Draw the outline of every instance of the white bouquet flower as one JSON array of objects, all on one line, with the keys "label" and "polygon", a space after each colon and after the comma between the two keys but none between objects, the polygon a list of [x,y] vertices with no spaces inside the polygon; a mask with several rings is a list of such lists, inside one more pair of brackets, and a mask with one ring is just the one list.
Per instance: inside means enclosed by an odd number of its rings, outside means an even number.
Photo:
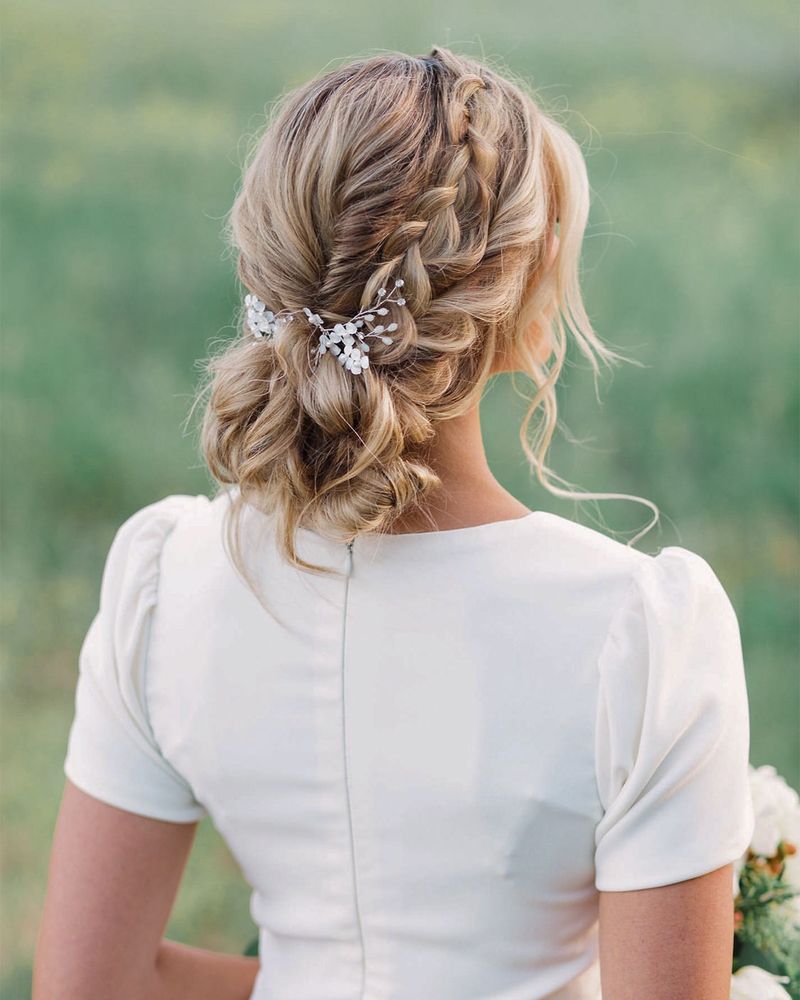
[{"label": "white bouquet flower", "polygon": [[800,796],[771,765],[763,765],[757,768],[750,765],[750,786],[755,812],[755,827],[750,849],[755,853],[767,858],[773,858],[778,852],[781,842],[800,845]]},{"label": "white bouquet flower", "polygon": [[757,966],[748,965],[741,968],[737,973],[732,976],[730,1000],[791,1000],[791,996],[779,983],[783,982],[788,983],[790,977],[774,975]]}]

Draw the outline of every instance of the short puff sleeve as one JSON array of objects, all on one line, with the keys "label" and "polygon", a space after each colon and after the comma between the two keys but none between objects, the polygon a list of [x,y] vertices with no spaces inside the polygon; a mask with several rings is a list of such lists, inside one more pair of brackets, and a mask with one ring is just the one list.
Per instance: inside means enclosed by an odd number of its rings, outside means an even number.
[{"label": "short puff sleeve", "polygon": [[721,583],[703,556],[678,546],[669,546],[638,564],[625,597],[613,617],[598,662],[598,693],[595,742],[597,788],[604,812],[595,829],[595,886],[600,891],[632,890],[670,884],[705,874],[739,858],[749,846],[755,822],[749,783],[749,711],[740,634],[736,614]]},{"label": "short puff sleeve", "polygon": [[93,797],[124,810],[162,820],[181,822],[197,821],[207,813],[186,780],[164,759],[150,724],[146,703],[146,674],[151,620],[157,600],[161,549],[181,514],[197,501],[195,497],[175,493],[138,510],[118,528],[107,555],[101,581],[99,608],[86,634],[79,653],[79,672],[75,694],[75,708],[63,769],[70,781]]}]

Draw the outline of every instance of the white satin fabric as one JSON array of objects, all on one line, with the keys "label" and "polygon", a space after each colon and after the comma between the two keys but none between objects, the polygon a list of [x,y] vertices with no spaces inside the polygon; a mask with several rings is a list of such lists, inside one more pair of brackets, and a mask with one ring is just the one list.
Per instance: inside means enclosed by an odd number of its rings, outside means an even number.
[{"label": "white satin fabric", "polygon": [[700,554],[672,545],[651,556],[552,513],[538,511],[517,519],[450,531],[357,538],[352,549],[301,530],[300,554],[341,571],[341,576],[319,577],[287,566],[274,545],[271,519],[248,509],[246,551],[280,625],[238,578],[222,547],[222,516],[229,498],[171,495],[137,511],[119,529],[108,554],[98,611],[81,650],[76,706],[64,768],[72,782],[104,802],[145,815],[183,823],[210,816],[253,887],[251,913],[260,930],[262,967],[251,1000],[599,1000],[597,893],[661,885],[710,871],[738,858],[748,846],[754,821],[747,777],[749,738],[747,696],[736,613],[716,575]]}]

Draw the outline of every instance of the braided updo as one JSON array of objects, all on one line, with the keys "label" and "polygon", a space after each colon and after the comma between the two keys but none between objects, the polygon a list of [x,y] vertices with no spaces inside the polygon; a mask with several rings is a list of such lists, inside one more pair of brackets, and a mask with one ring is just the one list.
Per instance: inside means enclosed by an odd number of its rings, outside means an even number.
[{"label": "braided updo", "polygon": [[[240,282],[271,309],[300,312],[269,345],[243,335],[207,362],[209,398],[202,429],[202,447],[208,467],[220,483],[238,485],[231,518],[244,503],[277,515],[282,552],[293,565],[320,571],[294,549],[298,525],[340,541],[387,529],[395,519],[419,506],[440,480],[423,456],[437,423],[473,408],[498,357],[511,357],[539,388],[521,432],[524,451],[549,489],[543,457],[556,423],[555,382],[564,357],[568,329],[597,373],[597,361],[626,360],[599,342],[584,311],[578,281],[578,263],[589,203],[587,175],[578,144],[520,85],[474,60],[436,46],[426,58],[392,52],[358,60],[328,72],[280,98],[248,160],[240,189],[227,219]],[[307,304],[330,322],[343,321],[374,301],[378,289],[394,277],[403,278],[406,302],[391,344],[374,341],[369,368],[356,378],[327,356],[313,370],[310,357],[317,339],[301,310]],[[551,306],[552,366],[545,371],[525,330]],[[523,432],[539,402],[544,404],[545,422],[536,451]],[[233,528],[228,528],[238,566],[242,566]]]}]

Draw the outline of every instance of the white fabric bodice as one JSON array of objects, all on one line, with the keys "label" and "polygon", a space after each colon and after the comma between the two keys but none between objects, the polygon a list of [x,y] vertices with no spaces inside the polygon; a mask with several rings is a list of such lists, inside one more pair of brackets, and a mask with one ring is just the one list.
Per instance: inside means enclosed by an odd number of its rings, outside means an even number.
[{"label": "white fabric bodice", "polygon": [[83,790],[120,808],[180,823],[210,815],[253,889],[251,913],[260,930],[262,969],[250,1000],[597,1000],[600,996],[597,951],[597,893],[661,885],[705,873],[739,857],[748,846],[754,822],[747,777],[749,735],[746,687],[736,613],[716,576],[701,555],[674,545],[650,556],[550,512],[453,531],[357,538],[352,549],[301,529],[300,553],[342,571],[326,579],[288,566],[277,554],[269,518],[248,510],[249,554],[279,625],[238,577],[222,546],[225,497],[171,495],[134,513],[117,532],[104,571],[100,608],[84,642],[65,772]]}]

